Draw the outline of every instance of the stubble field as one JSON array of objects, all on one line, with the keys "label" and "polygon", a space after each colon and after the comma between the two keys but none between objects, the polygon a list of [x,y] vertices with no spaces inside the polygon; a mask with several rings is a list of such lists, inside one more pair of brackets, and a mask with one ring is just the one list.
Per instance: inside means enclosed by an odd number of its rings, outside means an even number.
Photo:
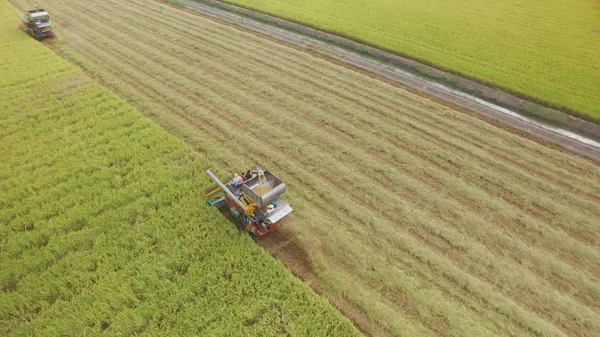
[{"label": "stubble field", "polygon": [[333,301],[370,335],[451,336],[594,336],[600,334],[600,194],[600,168],[595,163],[539,143],[371,77],[246,32],[151,1],[52,1],[52,12],[59,36],[48,43],[64,57],[76,64],[196,150],[221,174],[259,164],[279,174],[288,184],[287,197],[296,210],[279,235],[288,241],[269,241],[268,248]]}]

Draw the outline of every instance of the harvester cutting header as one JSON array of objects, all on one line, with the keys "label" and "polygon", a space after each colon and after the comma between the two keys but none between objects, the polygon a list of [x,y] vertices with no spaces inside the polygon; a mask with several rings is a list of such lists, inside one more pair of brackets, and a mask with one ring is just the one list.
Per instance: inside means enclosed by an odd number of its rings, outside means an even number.
[{"label": "harvester cutting header", "polygon": [[276,230],[279,226],[280,220],[292,212],[291,206],[284,200],[279,197],[286,189],[284,182],[271,172],[256,167],[241,175],[236,174],[225,184],[208,169],[205,173],[216,183],[201,193],[207,204],[219,208],[227,206],[230,213],[236,220],[241,228],[256,236],[261,236]]},{"label": "harvester cutting header", "polygon": [[23,22],[25,26],[25,31],[31,36],[38,40],[40,40],[46,37],[50,37],[53,35],[52,30],[52,25],[50,21],[49,13],[45,10],[40,8],[36,5],[34,5],[35,9],[28,10],[24,17],[18,14],[17,15]]}]

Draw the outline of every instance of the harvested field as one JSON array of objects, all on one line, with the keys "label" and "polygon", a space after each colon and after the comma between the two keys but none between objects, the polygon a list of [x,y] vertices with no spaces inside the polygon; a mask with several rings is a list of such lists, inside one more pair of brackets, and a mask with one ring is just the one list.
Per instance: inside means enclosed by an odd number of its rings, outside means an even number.
[{"label": "harvested field", "polygon": [[[289,186],[285,196],[296,209],[280,236],[290,242],[270,240],[267,247],[326,296],[372,335],[447,336],[595,336],[600,334],[600,167],[595,163],[536,142],[472,116],[437,103],[390,84],[246,32],[151,1],[84,0],[72,1],[56,0],[51,9],[59,36],[48,44],[195,149],[221,174],[259,164],[276,172]],[[286,247],[308,254],[290,254]],[[21,7],[28,1],[17,0]]]}]

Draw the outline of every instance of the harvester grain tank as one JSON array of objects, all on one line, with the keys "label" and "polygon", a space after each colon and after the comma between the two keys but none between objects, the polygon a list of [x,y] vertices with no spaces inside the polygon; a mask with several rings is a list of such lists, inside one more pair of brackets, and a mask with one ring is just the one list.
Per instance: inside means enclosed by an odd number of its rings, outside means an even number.
[{"label": "harvester grain tank", "polygon": [[216,183],[202,192],[202,196],[208,205],[221,209],[226,209],[237,222],[240,228],[256,236],[262,236],[278,229],[282,219],[292,212],[291,206],[279,196],[285,192],[286,187],[283,181],[270,171],[255,167],[240,175],[236,174],[225,184],[208,169],[205,173]]},{"label": "harvester grain tank", "polygon": [[35,9],[29,10],[27,12],[24,16],[17,14],[23,22],[25,26],[25,30],[28,34],[36,39],[40,40],[46,37],[51,37],[53,34],[52,29],[52,25],[50,21],[50,17],[48,11],[44,9],[40,8],[36,5],[34,5]]}]

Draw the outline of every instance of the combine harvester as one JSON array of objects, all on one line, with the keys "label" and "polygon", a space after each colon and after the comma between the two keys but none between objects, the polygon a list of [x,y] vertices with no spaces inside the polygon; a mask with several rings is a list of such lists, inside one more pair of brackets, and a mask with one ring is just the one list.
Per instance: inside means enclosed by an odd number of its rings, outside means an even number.
[{"label": "combine harvester", "polygon": [[285,192],[286,187],[283,181],[269,171],[255,167],[242,175],[234,174],[231,180],[226,185],[209,170],[205,172],[216,184],[203,191],[202,196],[208,205],[221,209],[227,206],[229,212],[236,220],[239,228],[248,232],[252,235],[259,237],[279,229],[280,220],[292,212],[291,206],[284,200],[278,197]]},{"label": "combine harvester", "polygon": [[40,8],[36,5],[34,5],[35,9],[28,10],[24,17],[18,14],[17,15],[23,22],[25,26],[25,32],[36,39],[40,40],[46,37],[53,37],[52,26],[48,11]]}]

